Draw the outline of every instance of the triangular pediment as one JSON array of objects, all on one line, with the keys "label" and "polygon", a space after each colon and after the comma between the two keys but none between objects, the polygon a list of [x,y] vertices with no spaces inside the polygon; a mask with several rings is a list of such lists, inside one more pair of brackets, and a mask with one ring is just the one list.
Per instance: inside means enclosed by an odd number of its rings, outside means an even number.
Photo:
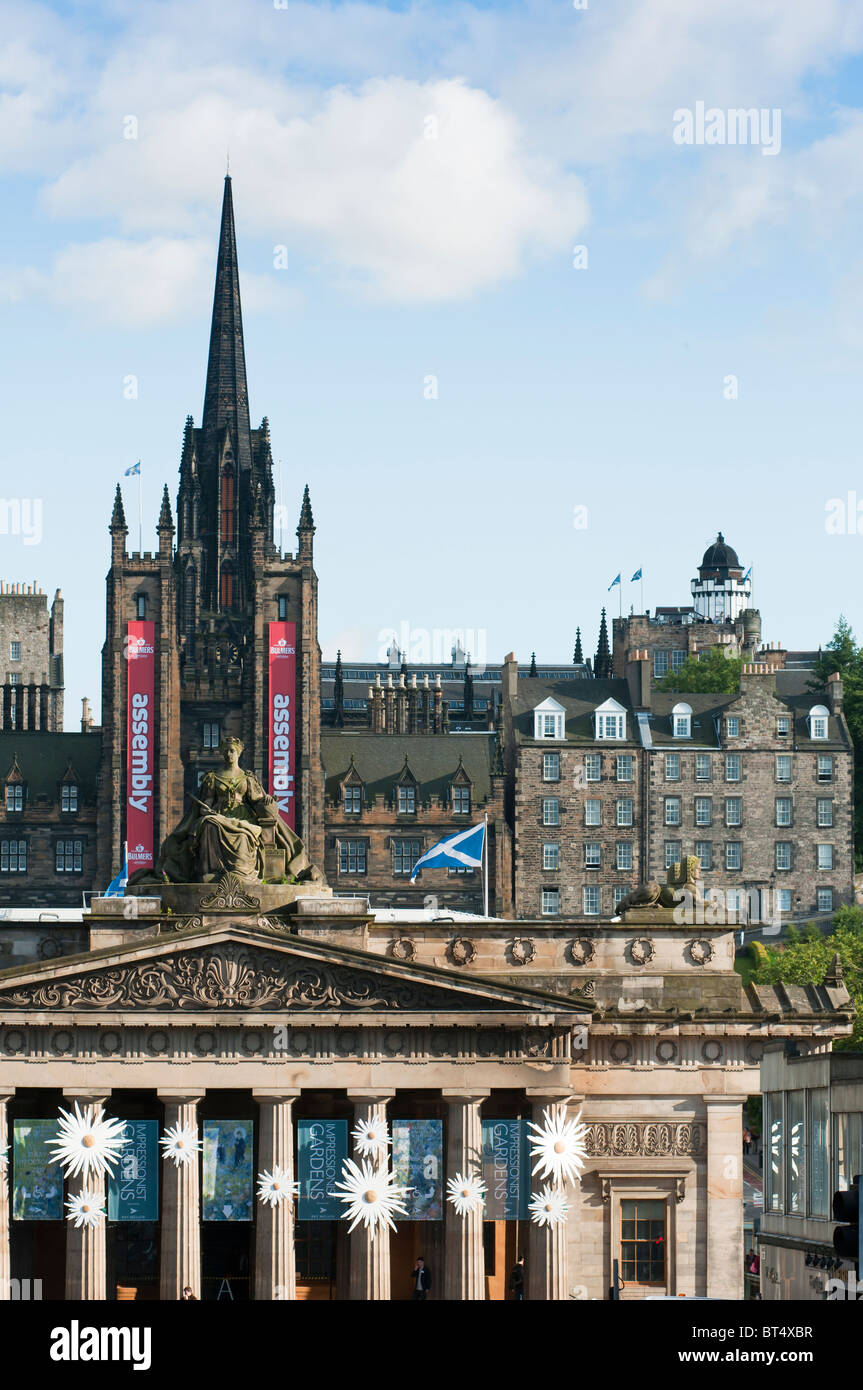
[{"label": "triangular pediment", "polygon": [[216,1012],[319,1016],[349,1013],[353,1016],[384,1014],[394,1022],[420,1014],[511,1015],[514,1020],[544,1022],[577,1021],[591,1010],[584,1002],[507,985],[435,967],[414,965],[370,952],[266,928],[235,925],[167,933],[156,938],[0,972],[0,1015],[70,1011],[81,1015],[131,1012],[191,1015]]}]

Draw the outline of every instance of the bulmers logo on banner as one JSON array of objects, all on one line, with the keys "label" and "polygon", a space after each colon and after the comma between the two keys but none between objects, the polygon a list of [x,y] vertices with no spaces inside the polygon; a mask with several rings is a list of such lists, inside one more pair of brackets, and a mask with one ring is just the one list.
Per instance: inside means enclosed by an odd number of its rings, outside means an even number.
[{"label": "bulmers logo on banner", "polygon": [[269,703],[268,724],[270,793],[277,801],[282,818],[291,829],[296,827],[295,796],[296,732],[296,623],[283,621],[269,622],[268,655],[268,697]]},{"label": "bulmers logo on banner", "polygon": [[151,621],[134,620],[128,623],[126,650],[127,656],[127,740],[126,767],[126,839],[128,843],[128,867],[130,873],[154,865],[154,777],[155,755],[154,701],[155,679],[155,624]]}]

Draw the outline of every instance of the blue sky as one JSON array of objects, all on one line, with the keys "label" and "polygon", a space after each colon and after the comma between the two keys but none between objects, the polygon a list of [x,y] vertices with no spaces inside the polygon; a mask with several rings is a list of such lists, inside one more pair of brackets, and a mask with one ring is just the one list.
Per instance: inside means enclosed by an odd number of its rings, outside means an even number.
[{"label": "blue sky", "polygon": [[[644,566],[646,606],[685,602],[702,549],[720,528],[752,571],[765,639],[803,648],[828,640],[841,610],[863,637],[862,534],[827,533],[826,503],[863,490],[858,400],[863,353],[863,8],[847,0],[793,6],[776,0],[588,0],[588,5],[397,4],[149,3],[0,3],[0,197],[0,375],[2,496],[43,499],[42,542],[2,534],[2,577],[62,589],[66,599],[67,723],[75,727],[84,693],[98,701],[112,489],[135,458],[143,458],[144,547],[152,549],[162,483],[175,495],[184,416],[200,419],[225,149],[231,149],[252,417],[269,416],[275,456],[283,461],[289,549],[305,481],[312,488],[323,653],[375,660],[386,628],[482,630],[489,657],[569,659],[577,623],[591,652],[611,579]],[[675,144],[674,112],[697,104],[781,111],[781,147]],[[127,517],[137,545],[137,488],[126,482]],[[587,246],[587,268],[573,268],[573,247]],[[573,527],[574,507],[588,507],[587,529]],[[623,584],[623,605],[639,601],[638,585]],[[275,247],[287,247],[287,269],[274,268]]]}]

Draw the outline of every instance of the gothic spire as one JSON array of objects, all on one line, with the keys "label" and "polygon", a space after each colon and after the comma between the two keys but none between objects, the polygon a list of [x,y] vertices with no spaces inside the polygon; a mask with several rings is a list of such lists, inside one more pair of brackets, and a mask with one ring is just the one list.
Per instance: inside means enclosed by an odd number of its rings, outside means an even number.
[{"label": "gothic spire", "polygon": [[580,627],[577,627],[576,638],[573,659],[573,664],[578,665],[583,663],[583,655],[581,638]]},{"label": "gothic spire", "polygon": [[537,670],[535,652],[532,652],[531,657],[531,661],[529,671],[529,677],[537,677]]},{"label": "gothic spire", "polygon": [[159,518],[157,527],[157,531],[167,531],[173,534],[174,530],[174,526],[170,501],[167,485],[164,485]]},{"label": "gothic spire", "polygon": [[310,499],[309,487],[307,483],[305,486],[298,528],[298,533],[302,531],[313,531],[315,530]]},{"label": "gothic spire", "polygon": [[334,723],[336,727],[344,727],[344,683],[342,667],[341,651],[339,649],[337,656],[334,684]]},{"label": "gothic spire", "polygon": [[109,529],[113,532],[125,532],[128,530],[125,516],[120,484],[118,483],[116,487],[114,504],[111,521]]},{"label": "gothic spire", "polygon": [[205,435],[219,435],[227,427],[232,431],[240,467],[251,465],[251,441],[236,241],[230,176],[225,177],[223,200],[202,426]]},{"label": "gothic spire", "polygon": [[598,645],[594,665],[594,676],[599,679],[608,679],[611,675],[611,663],[606,616],[606,610],[603,606],[601,617]]}]

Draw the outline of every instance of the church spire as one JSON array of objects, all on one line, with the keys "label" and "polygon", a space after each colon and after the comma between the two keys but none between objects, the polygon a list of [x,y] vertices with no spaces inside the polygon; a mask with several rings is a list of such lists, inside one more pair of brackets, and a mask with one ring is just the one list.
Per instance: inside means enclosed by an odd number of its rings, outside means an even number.
[{"label": "church spire", "polygon": [[583,654],[580,627],[577,627],[576,636],[573,659],[573,664],[578,665],[583,664]]},{"label": "church spire", "polygon": [[226,427],[231,430],[240,467],[251,467],[251,441],[235,228],[230,175],[225,179],[202,425],[204,436],[220,435]]},{"label": "church spire", "polygon": [[594,663],[594,676],[599,679],[608,679],[612,673],[612,665],[610,652],[605,608],[603,607],[596,655]]}]

